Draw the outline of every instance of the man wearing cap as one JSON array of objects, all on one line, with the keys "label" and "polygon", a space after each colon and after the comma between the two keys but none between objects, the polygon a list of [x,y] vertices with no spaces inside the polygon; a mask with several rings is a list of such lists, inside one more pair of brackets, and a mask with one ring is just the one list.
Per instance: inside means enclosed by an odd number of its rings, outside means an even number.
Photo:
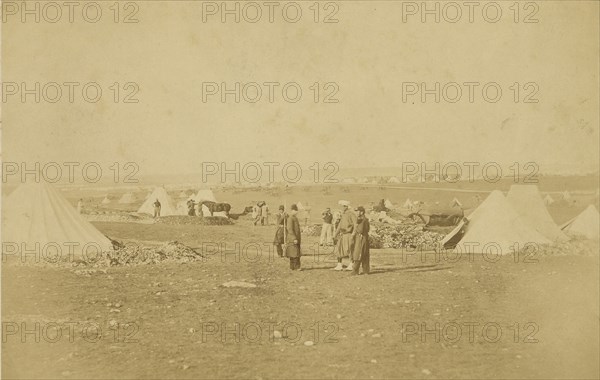
[{"label": "man wearing cap", "polygon": [[285,254],[290,260],[290,270],[300,270],[300,262],[301,252],[300,248],[301,244],[301,234],[299,221],[297,217],[298,209],[296,205],[292,203],[289,214],[285,220],[286,236],[286,249]]},{"label": "man wearing cap", "polygon": [[326,209],[322,214],[323,222],[321,232],[319,245],[322,246],[326,245],[330,246],[333,245],[332,235],[333,233],[333,227],[332,223],[333,221],[333,215],[330,208],[326,208]]},{"label": "man wearing cap", "polygon": [[370,270],[369,232],[370,226],[368,219],[366,216],[364,207],[360,206],[356,208],[358,214],[356,223],[352,233],[353,237],[354,245],[351,256],[352,263],[352,275],[358,275],[361,264],[364,275],[365,274],[369,274]]},{"label": "man wearing cap", "polygon": [[[334,235],[338,237],[337,247],[336,245],[337,260],[338,262],[334,270],[339,271],[344,269],[342,263],[343,257],[351,257],[353,241],[352,233],[357,220],[356,214],[349,209],[350,202],[341,200],[339,203],[342,207],[342,213],[340,221]],[[352,270],[351,265],[347,265],[346,270]]]}]

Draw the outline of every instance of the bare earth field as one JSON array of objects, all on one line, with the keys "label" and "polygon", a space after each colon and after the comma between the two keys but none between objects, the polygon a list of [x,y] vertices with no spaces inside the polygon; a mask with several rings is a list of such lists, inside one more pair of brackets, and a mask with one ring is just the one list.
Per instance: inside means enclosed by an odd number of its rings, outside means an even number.
[{"label": "bare earth field", "polygon": [[[174,240],[202,250],[209,243],[225,243],[226,252],[204,249],[208,259],[201,262],[101,268],[83,271],[62,267],[25,266],[9,261],[2,264],[2,317],[3,321],[2,374],[4,378],[444,378],[599,378],[599,255],[581,255],[577,252],[535,257],[535,262],[527,263],[521,257],[505,256],[494,262],[477,255],[457,260],[431,252],[419,253],[396,250],[372,250],[372,275],[350,276],[348,272],[331,271],[334,261],[327,250],[315,251],[316,237],[304,237],[303,272],[290,272],[287,259],[275,257],[271,245],[274,227],[253,227],[247,217],[230,226],[214,226],[95,222],[98,229],[113,239],[150,244]],[[318,207],[344,197],[358,201],[387,196],[400,200],[408,195],[388,189],[378,194],[357,192],[322,196],[317,187],[305,193],[296,189],[287,200],[312,201],[314,222],[318,222]],[[583,207],[558,206],[549,209],[559,223],[577,214]],[[239,203],[269,197],[258,193],[235,196]],[[243,281],[257,286],[252,288],[221,286],[228,281]],[[74,327],[71,335],[65,328],[58,338],[56,325],[63,327],[70,321]],[[6,323],[20,327],[14,334],[7,334]],[[83,330],[91,325],[101,327],[101,337],[95,329]],[[272,197],[272,210],[281,198]],[[589,242],[597,254],[598,242]],[[24,334],[23,326],[32,332]]]}]

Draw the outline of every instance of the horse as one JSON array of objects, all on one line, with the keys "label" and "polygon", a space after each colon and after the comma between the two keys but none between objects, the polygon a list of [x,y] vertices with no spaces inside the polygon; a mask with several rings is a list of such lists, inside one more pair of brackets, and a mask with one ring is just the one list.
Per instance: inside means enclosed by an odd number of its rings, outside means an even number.
[{"label": "horse", "polygon": [[202,201],[200,204],[207,207],[210,213],[210,217],[211,215],[212,217],[214,212],[225,212],[226,217],[229,217],[229,213],[231,209],[231,205],[228,203],[219,203],[211,201]]}]

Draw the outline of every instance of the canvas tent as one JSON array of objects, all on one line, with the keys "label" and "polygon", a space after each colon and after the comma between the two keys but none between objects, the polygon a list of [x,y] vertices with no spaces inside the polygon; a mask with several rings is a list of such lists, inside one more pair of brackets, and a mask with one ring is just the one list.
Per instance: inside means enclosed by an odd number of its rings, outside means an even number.
[{"label": "canvas tent", "polygon": [[567,236],[559,229],[548,212],[540,195],[536,185],[512,185],[507,195],[507,199],[512,206],[528,225],[536,230],[547,238],[552,241],[564,241],[568,240]]},{"label": "canvas tent", "polygon": [[165,216],[178,215],[177,209],[175,207],[169,195],[164,187],[157,187],[144,202],[138,210],[137,213],[144,213],[152,215],[154,214],[154,202],[158,199],[161,204],[161,216]]},{"label": "canvas tent", "polygon": [[451,202],[450,205],[450,207],[461,207],[463,206],[461,202],[455,197]]},{"label": "canvas tent", "polygon": [[400,180],[396,177],[391,177],[390,179],[389,177],[388,183],[400,183]]},{"label": "canvas tent", "polygon": [[591,239],[598,239],[600,232],[600,216],[597,209],[593,205],[589,205],[585,210],[576,217],[570,220],[561,226],[561,229],[566,233],[573,236],[582,236]]},{"label": "canvas tent", "polygon": [[551,241],[529,226],[513,208],[501,192],[496,190],[492,192],[476,210],[466,218],[468,222],[463,221],[441,241],[445,248],[455,248],[458,252],[467,253],[485,252],[491,254],[513,254],[515,247],[519,250],[523,249],[528,243],[549,244]]},{"label": "canvas tent", "polygon": [[105,196],[105,197],[101,202],[101,204],[110,204],[111,202],[111,200],[107,197],[109,196]]},{"label": "canvas tent", "polygon": [[13,243],[18,245],[21,252],[37,250],[35,243],[39,243],[39,251],[49,256],[40,259],[53,260],[64,259],[71,259],[71,255],[79,259],[85,253],[86,257],[92,259],[101,251],[108,251],[113,249],[111,241],[80,215],[77,211],[60,193],[57,189],[46,183],[26,183],[21,185],[11,193],[3,203],[2,224],[2,239],[4,243]]},{"label": "canvas tent", "polygon": [[409,199],[407,199],[403,205],[403,208],[411,208],[413,205],[412,201]]},{"label": "canvas tent", "polygon": [[394,206],[390,200],[389,199],[385,199],[384,204],[386,208],[390,209],[394,207]]},{"label": "canvas tent", "polygon": [[547,194],[544,198],[544,204],[547,206],[552,204],[556,201],[549,195],[551,194]]},{"label": "canvas tent", "polygon": [[562,194],[562,196],[563,200],[568,201],[572,200],[570,199],[572,198],[570,193],[568,192],[570,191],[564,191]]},{"label": "canvas tent", "polygon": [[133,203],[137,201],[137,199],[133,193],[129,192],[128,192],[121,197],[118,202],[120,204],[128,204]]},{"label": "canvas tent", "polygon": [[198,191],[198,192],[193,198],[195,202],[209,201],[216,202],[218,202],[217,201],[212,190],[208,189],[202,189]]}]

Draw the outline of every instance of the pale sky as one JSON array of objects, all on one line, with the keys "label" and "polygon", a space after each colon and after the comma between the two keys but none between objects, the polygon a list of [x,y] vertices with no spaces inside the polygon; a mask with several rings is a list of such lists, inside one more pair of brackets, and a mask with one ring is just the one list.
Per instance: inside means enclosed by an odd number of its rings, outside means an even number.
[{"label": "pale sky", "polygon": [[[67,86],[59,103],[34,102],[31,95],[24,104],[16,94],[3,103],[3,160],[8,161],[137,162],[142,173],[197,172],[202,162],[296,161],[301,163],[334,161],[343,167],[397,167],[404,161],[461,161],[537,162],[541,169],[558,165],[597,170],[599,159],[599,58],[598,1],[539,1],[538,23],[514,23],[511,2],[499,2],[504,13],[499,23],[487,23],[476,9],[474,23],[469,23],[465,14],[459,23],[421,23],[416,15],[403,24],[401,1],[338,1],[337,23],[314,23],[311,2],[299,2],[304,13],[297,24],[282,21],[281,12],[275,11],[275,23],[268,23],[266,13],[258,23],[221,23],[216,15],[203,24],[201,4],[184,1],[138,2],[137,24],[114,24],[109,2],[101,2],[104,16],[97,24],[86,23],[78,12],[72,25],[63,17],[58,23],[21,23],[18,16],[9,16],[2,34],[3,82],[37,82],[99,82],[104,94],[97,104],[85,103],[78,91],[72,104],[67,101]],[[202,102],[202,82],[225,82],[232,88],[235,82],[297,82],[303,90],[302,99],[294,104],[283,101],[279,86],[272,104],[266,100],[267,86],[260,102],[221,103],[219,96],[211,96],[206,104]],[[479,82],[474,102],[469,104],[466,91],[458,103],[434,103],[432,95],[422,104],[419,94],[406,103],[402,102],[402,82],[449,83]],[[137,104],[115,104],[109,87],[113,83],[137,82],[140,89]],[[338,104],[313,103],[312,83],[336,82]],[[521,87],[520,101],[515,104],[510,86],[534,81],[538,87],[537,104],[522,103],[527,91]],[[480,88],[487,82],[497,82],[503,90],[502,98],[494,104],[483,101]]]}]

